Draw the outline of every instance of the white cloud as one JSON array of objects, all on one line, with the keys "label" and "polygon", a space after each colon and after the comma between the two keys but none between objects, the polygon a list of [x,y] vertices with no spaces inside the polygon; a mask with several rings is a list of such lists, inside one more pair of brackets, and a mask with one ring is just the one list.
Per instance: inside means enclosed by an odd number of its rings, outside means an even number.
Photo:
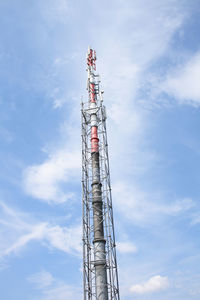
[{"label": "white cloud", "polygon": [[47,222],[39,222],[32,220],[30,216],[25,214],[22,214],[11,209],[7,205],[3,204],[3,212],[1,212],[1,220],[0,239],[1,243],[0,252],[0,258],[7,257],[8,255],[20,253],[29,243],[34,241],[39,242],[49,248],[56,249],[72,255],[80,256],[82,248],[81,243],[81,225],[72,225],[68,227],[64,227],[57,225],[53,225]]},{"label": "white cloud", "polygon": [[135,253],[139,250],[138,249],[132,242],[117,242],[117,251],[123,254],[130,253]]},{"label": "white cloud", "polygon": [[165,216],[175,216],[189,210],[195,206],[194,202],[190,198],[178,199],[169,202],[165,194],[160,193],[156,194],[147,193],[143,192],[136,187],[121,182],[113,184],[113,191],[115,206],[119,213],[124,217],[129,220],[138,225],[142,225],[149,224],[155,222],[163,221]]},{"label": "white cloud", "polygon": [[55,109],[63,107],[63,105],[66,101],[66,98],[65,97],[61,97],[59,98],[55,98],[53,102],[53,108],[55,108]]},{"label": "white cloud", "polygon": [[[161,2],[155,1],[116,1],[115,5],[110,9],[108,8],[103,14],[104,23],[108,24],[108,29],[101,26],[96,25],[94,29],[98,38],[93,42],[96,47],[98,60],[97,63],[97,68],[102,76],[102,84],[105,91],[104,97],[107,108],[108,121],[109,152],[111,155],[111,167],[114,169],[113,176],[123,163],[122,177],[127,175],[126,170],[133,170],[138,161],[141,163],[142,167],[148,169],[149,165],[156,162],[156,155],[149,150],[144,153],[144,141],[149,141],[145,134],[150,132],[153,123],[151,117],[151,113],[139,101],[140,97],[139,92],[143,90],[145,81],[149,68],[153,62],[160,58],[170,46],[170,42],[174,34],[180,27],[184,19],[184,14],[181,6],[178,1],[173,1],[173,10],[171,2],[165,0]],[[111,14],[115,16],[112,23],[109,22]],[[149,106],[149,100],[145,99]],[[133,161],[133,150],[134,152],[134,164]],[[102,8],[99,7],[100,13]]]},{"label": "white cloud", "polygon": [[14,252],[15,253],[18,251],[30,242],[30,241],[35,240],[40,240],[42,237],[43,239],[44,231],[46,224],[38,224],[40,225],[33,226],[31,231],[29,233],[21,235],[11,246],[4,250],[3,255],[4,256],[6,256]]},{"label": "white cloud", "polygon": [[41,164],[37,165],[33,165],[26,168],[24,172],[24,188],[27,194],[31,195],[31,196],[47,202],[61,203],[66,201],[70,198],[73,198],[73,194],[63,192],[60,184],[70,182],[75,178],[76,178],[81,165],[79,152],[67,152],[67,149],[63,148],[62,150],[55,151],[54,155],[49,155],[49,157],[46,161]]},{"label": "white cloud", "polygon": [[43,270],[43,271],[40,272],[32,275],[28,278],[28,282],[29,280],[30,282],[35,284],[38,289],[42,289],[47,287],[51,285],[53,283],[54,279],[51,273],[48,272]]},{"label": "white cloud", "polygon": [[40,298],[38,299],[45,300],[64,300],[69,299],[78,300],[82,298],[82,296],[81,292],[77,291],[77,287],[73,287],[62,282],[51,288],[50,288],[47,290],[43,291],[43,296]]},{"label": "white cloud", "polygon": [[138,284],[134,285],[131,286],[130,291],[135,294],[143,294],[150,293],[162,290],[167,288],[169,284],[168,278],[167,277],[163,277],[159,275],[158,275],[151,277],[148,281],[142,284]]},{"label": "white cloud", "polygon": [[79,225],[77,226],[66,227],[54,226],[50,226],[46,228],[46,233],[45,231],[44,239],[48,241],[49,245],[60,250],[71,254],[80,255],[80,254],[82,250],[81,242],[82,244],[81,234],[82,236],[81,226]]},{"label": "white cloud", "polygon": [[[165,0],[161,2],[155,1],[118,1],[111,11],[103,12],[104,21],[109,20],[111,13],[115,15],[113,22],[109,25],[109,29],[100,27],[96,28],[98,38],[95,42],[103,59],[98,62],[98,66],[103,77],[103,83],[109,102],[112,98],[113,106],[116,102],[123,107],[135,98],[136,92],[143,85],[145,74],[152,61],[159,58],[167,49],[174,34],[180,27],[184,19],[184,14],[179,1],[173,1],[173,9],[171,9],[171,2]],[[126,107],[128,111],[131,107]],[[126,29],[129,24],[129,30]]]},{"label": "white cloud", "polygon": [[40,290],[40,292],[38,296],[37,295],[37,299],[42,300],[64,300],[69,299],[78,300],[82,298],[82,294],[78,288],[67,284],[63,281],[59,279],[55,278],[54,278],[52,274],[44,270],[40,272],[32,275],[28,277],[28,281],[35,284],[36,288]]},{"label": "white cloud", "polygon": [[168,77],[164,83],[162,87],[165,92],[172,95],[177,98],[181,101],[188,103],[190,103],[196,105],[200,105],[200,86],[199,82],[200,74],[200,53],[198,53],[195,55],[188,61],[183,65],[178,67],[169,74]]},{"label": "white cloud", "polygon": [[[166,1],[158,4],[157,1],[147,2],[133,1],[117,1],[111,9],[101,11],[105,4],[97,4],[97,11],[102,13],[102,21],[110,20],[110,15],[113,14],[116,16],[110,24],[109,28],[100,25],[97,21],[93,27],[96,34],[91,42],[96,45],[97,53],[101,58],[98,62],[98,69],[103,77],[102,83],[105,88],[105,102],[110,119],[109,128],[109,136],[110,152],[113,158],[113,166],[117,166],[117,163],[127,150],[126,149],[133,149],[133,143],[138,154],[142,152],[138,150],[142,134],[148,123],[147,112],[140,108],[137,102],[137,94],[149,64],[156,58],[160,56],[168,47],[170,39],[179,27],[183,20],[183,14],[176,9],[177,1],[174,1],[173,10],[171,10],[171,5]],[[60,203],[65,201],[74,195],[64,193],[61,184],[68,181],[68,174],[81,166],[80,159],[76,159],[77,164],[72,167],[68,166],[68,161],[71,160],[67,147],[64,151],[56,152],[40,165],[34,165],[29,167],[25,170],[24,177],[25,189],[28,194],[34,197],[50,203],[51,202]],[[65,89],[67,78],[63,81],[60,77],[64,74],[58,72],[56,75],[56,81],[61,85],[57,88],[48,86],[49,94],[52,93],[54,100],[54,108],[60,108],[67,99],[68,91],[63,94],[58,91]],[[54,66],[62,65],[66,61],[68,44],[66,47],[66,51],[64,55],[60,54],[54,57]],[[58,8],[64,5],[65,9],[59,10],[67,12],[67,5],[65,0],[58,2],[55,14],[56,16]],[[82,74],[80,77],[80,70],[74,69],[77,75],[78,81],[82,80]],[[129,34],[121,34],[127,32],[127,21],[130,25]],[[79,121],[76,116],[77,124],[74,126],[79,129]],[[131,166],[131,157],[125,165]],[[78,53],[76,60],[80,59],[80,53]],[[59,164],[59,155],[62,162]],[[79,157],[78,152],[75,156]],[[97,41],[95,36],[98,36]]]},{"label": "white cloud", "polygon": [[193,219],[191,223],[192,225],[196,225],[196,224],[200,223],[200,213],[199,215],[195,215],[193,218]]},{"label": "white cloud", "polygon": [[80,255],[82,247],[81,246],[81,227],[79,226],[64,227],[56,226],[52,226],[46,223],[42,223],[38,225],[33,225],[29,233],[20,235],[12,245],[3,251],[2,256],[6,256],[12,253],[16,253],[26,246],[29,242],[34,241],[39,241],[45,243],[49,247],[71,254]]}]

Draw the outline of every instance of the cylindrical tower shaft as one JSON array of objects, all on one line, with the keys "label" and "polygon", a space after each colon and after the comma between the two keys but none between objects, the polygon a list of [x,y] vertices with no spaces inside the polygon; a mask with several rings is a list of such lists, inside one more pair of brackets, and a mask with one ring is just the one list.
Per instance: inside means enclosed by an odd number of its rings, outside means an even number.
[{"label": "cylindrical tower shaft", "polygon": [[94,229],[94,237],[93,241],[94,247],[94,262],[96,281],[96,295],[98,300],[107,300],[108,298],[107,282],[106,263],[106,255],[105,246],[106,240],[104,239],[103,218],[102,201],[101,190],[101,186],[99,172],[99,152],[92,152],[92,169],[93,173],[92,192],[93,219]]},{"label": "cylindrical tower shaft", "polygon": [[89,97],[91,113],[90,117],[91,121],[91,148],[92,170],[92,198],[93,216],[94,236],[93,240],[94,248],[94,263],[95,271],[96,293],[96,298],[99,300],[108,300],[107,276],[106,261],[106,254],[105,245],[106,241],[104,237],[103,219],[102,198],[101,185],[100,176],[99,153],[98,125],[97,118],[96,103],[96,99],[95,84],[94,75],[93,71],[95,67],[95,56],[92,49],[89,49],[88,58],[88,65]]},{"label": "cylindrical tower shaft", "polygon": [[100,91],[100,82],[99,75],[96,74],[96,52],[89,48],[87,55],[87,61],[88,81],[87,88],[90,101],[82,102],[82,190],[83,212],[83,272],[84,300],[120,300],[119,289],[115,238],[111,189],[107,138],[106,121],[106,112],[103,103],[102,91]]}]

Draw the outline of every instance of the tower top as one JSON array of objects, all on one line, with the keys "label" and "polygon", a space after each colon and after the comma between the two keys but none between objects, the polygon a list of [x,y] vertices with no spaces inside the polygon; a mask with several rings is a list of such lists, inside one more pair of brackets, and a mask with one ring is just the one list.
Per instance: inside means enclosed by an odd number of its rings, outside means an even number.
[{"label": "tower top", "polygon": [[95,71],[96,69],[96,51],[92,49],[91,49],[90,45],[88,48],[87,55],[87,64],[90,69],[90,67],[93,68]]}]

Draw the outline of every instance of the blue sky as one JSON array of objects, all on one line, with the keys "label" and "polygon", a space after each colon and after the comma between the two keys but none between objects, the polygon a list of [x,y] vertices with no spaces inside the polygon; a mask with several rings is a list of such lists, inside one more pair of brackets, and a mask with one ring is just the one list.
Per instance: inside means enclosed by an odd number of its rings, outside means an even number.
[{"label": "blue sky", "polygon": [[200,220],[199,184],[200,156],[199,130],[200,126],[200,39],[199,0],[147,0],[75,1],[64,0],[24,1],[0,0],[0,7],[0,149],[1,170],[0,175],[0,286],[2,300],[58,300],[82,298],[81,187],[80,100],[87,99],[86,84],[87,79],[85,56],[89,44],[97,51],[97,68],[101,75],[108,118],[107,122],[116,235],[121,299],[152,300],[196,300],[200,298],[200,244],[199,240]]}]

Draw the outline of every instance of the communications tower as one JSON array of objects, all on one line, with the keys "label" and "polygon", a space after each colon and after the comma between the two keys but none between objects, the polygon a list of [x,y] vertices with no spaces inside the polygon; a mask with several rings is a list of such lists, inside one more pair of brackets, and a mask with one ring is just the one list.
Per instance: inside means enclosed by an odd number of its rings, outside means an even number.
[{"label": "communications tower", "polygon": [[111,188],[106,127],[106,111],[103,102],[102,92],[100,89],[100,77],[96,73],[96,52],[89,47],[87,54],[87,66],[88,78],[87,82],[88,100],[86,103],[82,103],[82,108],[81,112],[82,118],[82,192],[83,214],[83,272],[84,300],[120,300],[119,291],[118,274],[116,256],[116,250],[113,217]]}]

